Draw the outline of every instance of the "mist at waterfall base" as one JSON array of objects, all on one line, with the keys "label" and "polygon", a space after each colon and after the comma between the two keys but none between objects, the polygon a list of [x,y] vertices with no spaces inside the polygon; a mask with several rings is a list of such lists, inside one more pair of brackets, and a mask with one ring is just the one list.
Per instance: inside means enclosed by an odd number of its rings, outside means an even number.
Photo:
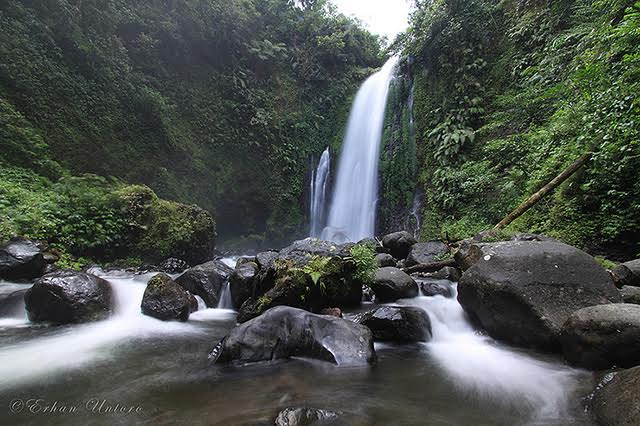
[{"label": "mist at waterfall base", "polygon": [[323,239],[339,243],[351,241],[358,241],[364,238],[372,237],[374,233],[376,204],[378,189],[378,167],[383,126],[389,86],[394,74],[398,58],[392,56],[380,70],[365,81],[357,93],[352,106],[338,163],[338,171],[326,227],[319,236]]}]

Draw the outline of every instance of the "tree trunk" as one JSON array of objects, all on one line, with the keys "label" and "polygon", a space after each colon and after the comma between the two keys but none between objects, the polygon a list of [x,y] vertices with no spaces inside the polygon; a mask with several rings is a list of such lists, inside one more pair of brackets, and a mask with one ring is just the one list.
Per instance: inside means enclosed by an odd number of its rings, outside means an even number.
[{"label": "tree trunk", "polygon": [[592,154],[591,152],[582,155],[561,173],[526,200],[494,227],[494,230],[498,230],[504,228],[524,213],[548,193],[554,189],[576,172],[579,169],[589,160]]}]

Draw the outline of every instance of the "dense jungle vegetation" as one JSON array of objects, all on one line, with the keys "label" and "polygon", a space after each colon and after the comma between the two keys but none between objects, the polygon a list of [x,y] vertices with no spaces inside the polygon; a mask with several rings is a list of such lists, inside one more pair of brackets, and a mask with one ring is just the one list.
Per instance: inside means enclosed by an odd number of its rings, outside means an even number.
[{"label": "dense jungle vegetation", "polygon": [[430,239],[442,237],[454,240],[491,227],[583,153],[592,152],[591,160],[566,182],[516,221],[509,229],[545,233],[594,252],[607,252],[614,256],[632,257],[640,252],[640,2],[618,0],[502,0],[419,0],[408,31],[395,44],[396,49],[410,55],[415,82],[415,109],[420,186],[426,191],[422,236]]},{"label": "dense jungle vegetation", "polygon": [[[124,250],[105,250],[110,247],[130,248],[123,253],[137,255],[136,247],[152,250],[164,241],[153,241],[154,235],[173,244],[184,237],[174,228],[192,219],[174,212],[187,208],[160,200],[143,185],[150,187],[160,198],[197,204],[214,215],[220,240],[244,234],[276,244],[306,231],[303,190],[310,157],[341,136],[352,96],[363,78],[382,62],[379,39],[320,1],[248,0],[163,0],[139,2],[120,0],[60,0],[48,1],[8,0],[0,4],[0,241],[16,234],[46,240],[79,255],[118,257]],[[126,194],[150,201],[157,213],[141,223]],[[132,228],[160,227],[165,232],[130,238]],[[152,217],[172,216],[175,223],[161,226]],[[212,224],[196,223],[200,230]]]}]

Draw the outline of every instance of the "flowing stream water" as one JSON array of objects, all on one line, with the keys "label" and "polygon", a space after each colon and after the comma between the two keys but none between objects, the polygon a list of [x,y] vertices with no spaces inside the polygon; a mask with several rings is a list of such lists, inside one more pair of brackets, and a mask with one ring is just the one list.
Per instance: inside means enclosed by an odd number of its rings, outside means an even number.
[{"label": "flowing stream water", "polygon": [[338,171],[327,225],[322,234],[323,239],[338,242],[357,241],[374,235],[375,216],[378,186],[378,167],[383,126],[389,85],[393,77],[398,58],[393,56],[379,71],[367,79],[358,91],[351,110],[338,164]]},{"label": "flowing stream water", "polygon": [[[116,301],[115,314],[109,319],[95,323],[64,326],[49,326],[30,323],[26,318],[21,295],[29,285],[1,283],[0,303],[4,317],[0,319],[0,423],[5,424],[123,424],[136,423],[242,424],[271,419],[279,409],[289,406],[313,406],[342,411],[350,424],[375,425],[472,424],[476,425],[557,424],[589,424],[581,406],[581,399],[593,386],[592,374],[569,368],[554,358],[501,345],[474,330],[455,298],[424,297],[402,300],[397,303],[418,306],[427,311],[432,323],[433,339],[425,344],[405,345],[375,344],[379,359],[374,367],[344,368],[309,360],[294,360],[239,366],[208,365],[207,353],[235,324],[235,312],[228,309],[202,309],[192,314],[187,323],[163,322],[140,314],[140,305],[146,282],[152,274],[136,275],[94,270],[111,283]],[[41,398],[40,405],[77,406],[74,414],[13,412],[8,408],[16,400],[26,400]],[[105,406],[141,407],[139,412],[119,413],[97,413],[93,409],[97,399]]]}]

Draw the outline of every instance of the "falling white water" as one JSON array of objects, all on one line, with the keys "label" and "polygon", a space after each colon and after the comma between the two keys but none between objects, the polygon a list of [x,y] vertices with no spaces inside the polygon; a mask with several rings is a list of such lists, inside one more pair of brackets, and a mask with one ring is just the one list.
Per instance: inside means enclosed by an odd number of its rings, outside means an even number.
[{"label": "falling white water", "polygon": [[218,309],[232,309],[234,308],[232,298],[231,299],[230,286],[228,282],[227,282],[224,287],[217,306]]},{"label": "falling white water", "polygon": [[526,409],[532,413],[531,422],[549,422],[563,417],[566,413],[569,403],[569,390],[576,388],[579,379],[584,372],[569,368],[563,364],[540,360],[496,342],[492,339],[477,333],[470,323],[457,299],[457,287],[453,285],[454,298],[446,298],[442,296],[424,297],[403,300],[403,304],[409,304],[423,308],[429,314],[433,335],[432,340],[425,344],[431,357],[437,362],[454,385],[483,397],[488,397],[508,406]]},{"label": "falling white water", "polygon": [[[0,349],[0,390],[22,383],[34,381],[41,381],[46,377],[62,373],[102,359],[108,359],[118,342],[130,341],[132,337],[141,338],[165,334],[185,335],[190,334],[198,334],[202,332],[186,323],[161,321],[141,314],[141,302],[147,281],[153,274],[133,276],[124,274],[120,276],[104,275],[99,269],[91,272],[110,281],[115,301],[115,308],[112,316],[108,319],[99,322],[52,328],[52,335],[3,345]],[[4,323],[5,327],[15,325]],[[23,323],[14,326],[24,327]]]},{"label": "falling white water", "polygon": [[398,58],[393,56],[379,71],[367,79],[358,91],[352,107],[340,157],[337,178],[327,226],[322,233],[322,239],[338,242],[357,241],[364,238],[373,236],[374,232],[377,194],[378,166],[380,154],[380,149],[389,85],[393,77]]},{"label": "falling white water", "polygon": [[310,212],[310,236],[318,239],[321,235],[325,219],[327,191],[330,169],[330,152],[328,146],[321,155],[317,168],[312,173],[311,185],[310,190],[311,195]]}]

